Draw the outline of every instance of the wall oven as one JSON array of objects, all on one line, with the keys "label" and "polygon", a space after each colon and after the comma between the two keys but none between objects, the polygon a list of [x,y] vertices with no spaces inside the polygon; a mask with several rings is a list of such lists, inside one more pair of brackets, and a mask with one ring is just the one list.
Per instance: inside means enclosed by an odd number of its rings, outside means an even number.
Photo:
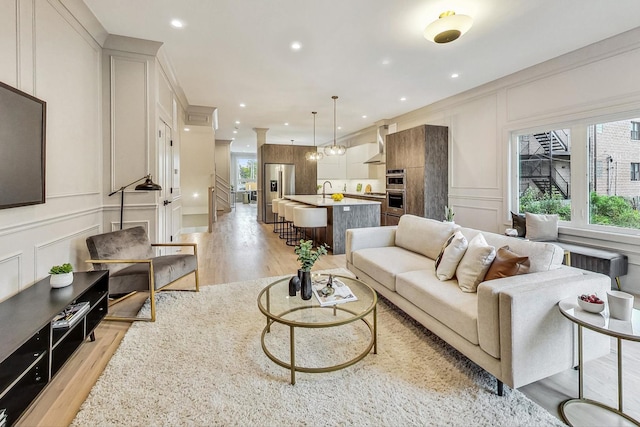
[{"label": "wall oven", "polygon": [[387,209],[386,211],[387,215],[400,216],[406,213],[406,199],[405,201],[406,194],[404,190],[398,190],[388,189],[387,192],[387,200],[386,198]]},{"label": "wall oven", "polygon": [[390,169],[392,170],[387,170],[386,175],[386,190],[394,189],[399,190],[404,190],[406,186],[406,173],[405,169]]}]

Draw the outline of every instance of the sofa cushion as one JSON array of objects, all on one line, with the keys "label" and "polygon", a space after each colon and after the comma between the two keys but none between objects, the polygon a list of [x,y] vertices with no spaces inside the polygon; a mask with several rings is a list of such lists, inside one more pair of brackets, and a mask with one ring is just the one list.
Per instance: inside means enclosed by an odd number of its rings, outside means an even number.
[{"label": "sofa cushion", "polygon": [[396,246],[424,255],[433,260],[435,260],[444,244],[457,228],[456,224],[443,222],[411,215],[403,215],[400,219],[396,233]]},{"label": "sofa cushion", "polygon": [[494,247],[487,244],[486,240],[482,234],[477,234],[469,243],[468,247],[456,270],[456,275],[460,289],[465,292],[475,292],[479,283],[482,282],[491,264],[495,257],[496,252]]},{"label": "sofa cushion", "polygon": [[396,280],[397,293],[475,345],[479,345],[477,318],[477,293],[464,293],[458,286],[456,280],[441,282],[434,276],[432,270],[419,270],[398,274]]},{"label": "sofa cushion", "polygon": [[525,237],[526,233],[526,218],[524,214],[520,214],[512,212],[511,211],[512,221],[512,228],[516,230],[517,232],[517,236],[520,237]]},{"label": "sofa cushion", "polygon": [[525,274],[529,272],[529,258],[525,256],[521,256],[511,251],[508,246],[500,247],[496,252],[496,256],[485,276],[484,281],[494,280],[500,278],[508,277],[520,274]]},{"label": "sofa cushion", "polygon": [[352,253],[353,265],[375,279],[381,284],[393,291],[396,291],[396,275],[404,272],[416,270],[429,269],[433,277],[434,261],[423,256],[399,247],[394,246],[392,247],[370,248],[358,250]]},{"label": "sofa cushion", "polygon": [[558,215],[554,214],[539,214],[525,213],[527,226],[526,231],[526,238],[535,241],[541,241],[556,240],[558,237]]},{"label": "sofa cushion", "polygon": [[[174,255],[168,255],[151,258],[154,269],[154,282],[156,290],[161,288],[186,275],[191,273],[197,269],[196,256],[191,254],[178,254]],[[109,292],[113,295],[128,293],[134,291],[149,291],[149,264],[145,263],[135,263],[110,275],[109,280]]]},{"label": "sofa cushion", "polygon": [[465,237],[460,231],[456,231],[448,241],[448,245],[444,248],[439,264],[436,260],[436,275],[440,281],[449,280],[454,277],[458,264],[463,257],[468,247],[468,243]]},{"label": "sofa cushion", "polygon": [[[530,263],[530,273],[560,268],[564,258],[564,251],[559,246],[549,242],[534,242],[499,234],[482,231],[482,233],[488,244],[497,248],[505,246],[509,246],[512,251],[520,255],[529,257]],[[479,233],[479,230],[468,228],[460,228],[462,232],[469,241]]]}]

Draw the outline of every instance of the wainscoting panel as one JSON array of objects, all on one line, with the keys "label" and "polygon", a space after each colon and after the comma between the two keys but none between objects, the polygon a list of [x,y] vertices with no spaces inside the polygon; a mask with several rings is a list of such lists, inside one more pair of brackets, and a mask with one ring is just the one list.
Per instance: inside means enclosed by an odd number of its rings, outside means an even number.
[{"label": "wainscoting panel", "polygon": [[35,37],[34,42],[36,70],[35,74],[35,96],[47,101],[47,197],[100,192],[102,140],[102,125],[100,105],[101,93],[101,47],[79,29],[66,10],[56,8],[48,1],[36,1],[35,6]]},{"label": "wainscoting panel", "polygon": [[0,259],[0,302],[19,292],[22,281],[22,262],[23,252],[18,252],[16,253],[7,255]]},{"label": "wainscoting panel", "polygon": [[596,106],[618,98],[626,98],[632,95],[640,95],[640,86],[629,86],[629,70],[635,70],[640,60],[640,48],[614,56],[606,58],[540,78],[508,89],[507,94],[507,106],[508,122],[538,116],[546,116],[578,110],[592,109]]},{"label": "wainscoting panel", "polygon": [[472,189],[476,191],[480,189],[491,190],[499,190],[499,184],[502,171],[502,158],[500,154],[497,126],[497,97],[495,93],[454,108],[451,112],[449,128],[450,132],[450,158],[455,159],[450,166],[450,188],[453,192],[457,189]]},{"label": "wainscoting panel", "polygon": [[[63,235],[47,242],[37,243],[34,247],[34,269],[38,279],[45,277],[49,274],[50,267],[54,265],[60,265],[66,263],[71,263],[75,271],[86,271],[91,269],[91,266],[84,261],[90,258],[86,243],[86,238],[99,233],[100,229],[100,225],[96,225],[67,235]],[[73,259],[69,259],[69,254],[74,254]]]}]

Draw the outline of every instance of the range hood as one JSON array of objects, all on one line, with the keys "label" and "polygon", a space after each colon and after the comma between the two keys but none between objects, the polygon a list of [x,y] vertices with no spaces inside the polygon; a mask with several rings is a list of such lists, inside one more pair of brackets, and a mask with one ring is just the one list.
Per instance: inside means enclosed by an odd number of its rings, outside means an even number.
[{"label": "range hood", "polygon": [[382,164],[386,163],[386,156],[384,146],[385,148],[385,138],[388,133],[388,125],[382,125],[377,128],[376,137],[376,141],[378,145],[379,152],[376,155],[364,162],[366,164]]}]

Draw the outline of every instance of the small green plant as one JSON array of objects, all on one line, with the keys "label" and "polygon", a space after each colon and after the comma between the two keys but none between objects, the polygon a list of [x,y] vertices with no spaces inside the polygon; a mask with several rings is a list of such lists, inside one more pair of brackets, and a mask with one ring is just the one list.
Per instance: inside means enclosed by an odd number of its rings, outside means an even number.
[{"label": "small green plant", "polygon": [[69,273],[73,271],[73,267],[70,263],[66,263],[61,265],[56,266],[52,266],[49,272],[49,274],[62,274]]},{"label": "small green plant", "polygon": [[449,222],[453,222],[454,220],[455,213],[451,207],[445,206],[445,221]]},{"label": "small green plant", "polygon": [[306,240],[301,239],[299,245],[294,248],[294,252],[298,255],[297,261],[300,263],[301,267],[300,269],[304,271],[309,272],[315,263],[322,255],[326,255],[328,246],[324,243],[316,248],[316,250],[313,249],[313,240]]}]

